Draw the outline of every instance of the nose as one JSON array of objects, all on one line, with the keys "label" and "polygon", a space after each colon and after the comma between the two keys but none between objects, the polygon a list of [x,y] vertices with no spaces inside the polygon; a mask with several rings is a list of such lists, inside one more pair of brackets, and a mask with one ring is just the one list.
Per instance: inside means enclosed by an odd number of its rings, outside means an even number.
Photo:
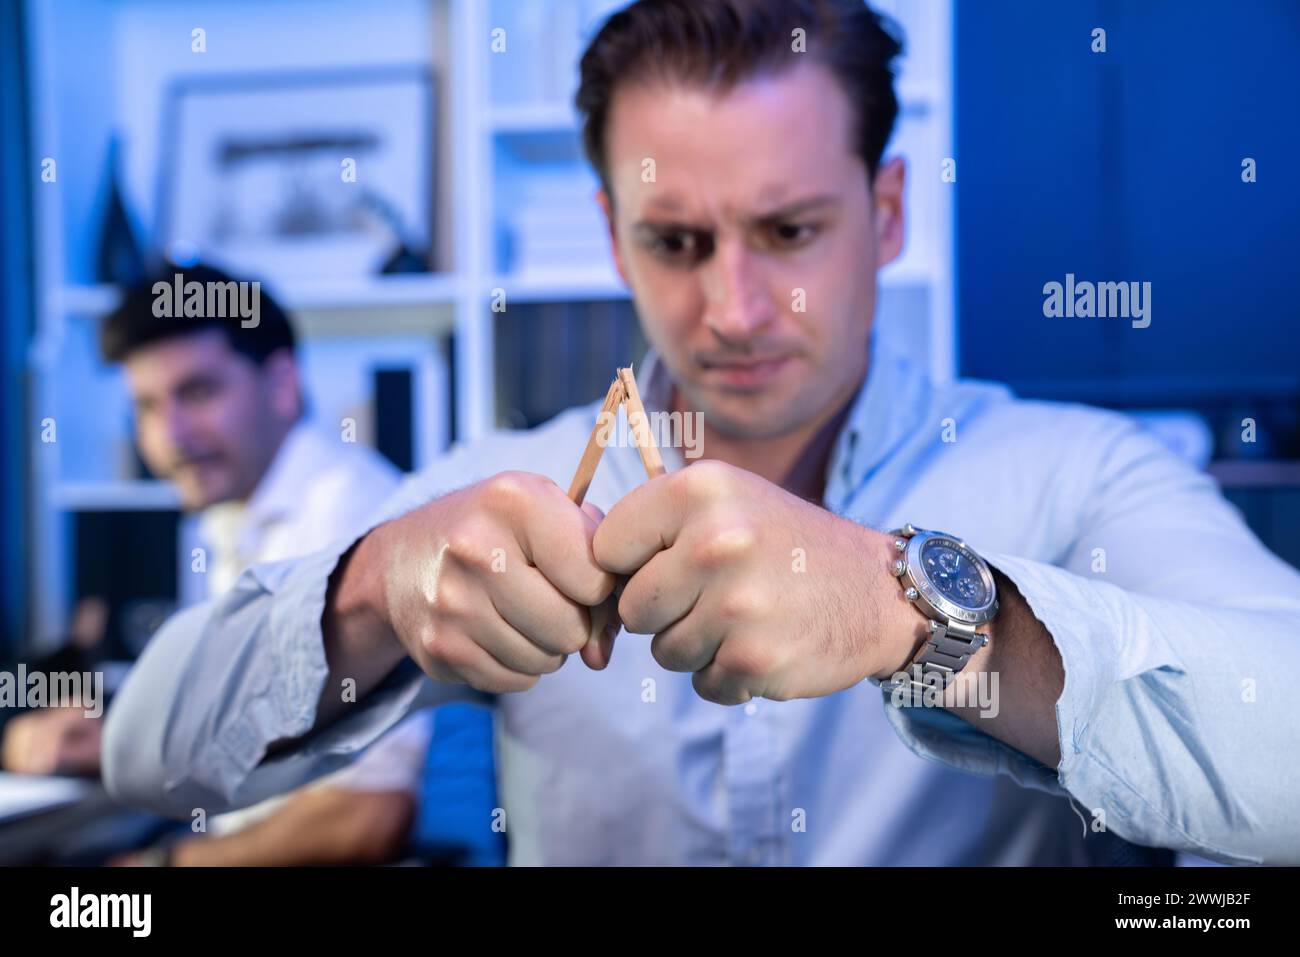
[{"label": "nose", "polygon": [[185,408],[185,403],[174,401],[168,401],[163,411],[163,423],[166,437],[172,448],[184,448],[188,445],[192,430],[191,413]]},{"label": "nose", "polygon": [[760,259],[739,240],[719,241],[715,254],[706,265],[703,278],[706,301],[705,324],[720,340],[732,345],[743,346],[774,321],[776,310],[767,289]]}]

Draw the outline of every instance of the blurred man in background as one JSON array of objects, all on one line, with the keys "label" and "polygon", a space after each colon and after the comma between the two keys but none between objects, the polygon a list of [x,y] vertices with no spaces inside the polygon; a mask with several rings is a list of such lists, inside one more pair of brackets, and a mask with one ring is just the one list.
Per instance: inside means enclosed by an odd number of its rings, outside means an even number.
[{"label": "blurred man in background", "polygon": [[[104,359],[122,365],[135,410],[137,443],[142,457],[155,476],[172,481],[184,510],[198,513],[204,561],[194,569],[206,575],[208,597],[229,593],[248,566],[308,553],[357,531],[373,504],[396,488],[400,473],[379,454],[308,423],[292,328],[283,309],[257,285],[255,319],[206,306],[232,302],[226,293],[238,287],[234,279],[208,267],[170,267],[130,292],[103,324],[100,343]],[[291,798],[213,819],[211,826],[220,836],[191,838],[171,850],[173,863],[320,863],[382,861],[397,855],[408,834],[431,730],[431,714],[416,715],[387,737],[378,753]],[[34,774],[99,772],[102,718],[86,718],[80,708],[36,710],[13,720],[4,731],[3,757],[6,770]],[[169,301],[175,289],[202,294],[202,315],[180,315]]]}]

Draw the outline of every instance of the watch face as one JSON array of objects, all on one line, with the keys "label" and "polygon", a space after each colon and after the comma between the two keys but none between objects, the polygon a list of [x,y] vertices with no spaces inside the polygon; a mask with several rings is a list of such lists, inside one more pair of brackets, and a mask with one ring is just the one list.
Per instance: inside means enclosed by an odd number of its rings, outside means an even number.
[{"label": "watch face", "polygon": [[924,574],[937,592],[943,597],[964,609],[975,610],[988,604],[992,596],[981,563],[967,547],[951,539],[935,538],[926,542],[921,552],[921,562]]}]

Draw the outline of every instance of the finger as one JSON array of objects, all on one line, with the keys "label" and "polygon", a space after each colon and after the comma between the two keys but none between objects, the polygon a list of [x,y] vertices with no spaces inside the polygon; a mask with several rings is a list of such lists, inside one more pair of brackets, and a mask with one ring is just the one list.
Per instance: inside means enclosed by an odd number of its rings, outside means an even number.
[{"label": "finger", "polygon": [[593,542],[595,559],[602,568],[624,575],[631,574],[643,565],[656,553],[670,547],[674,543],[684,519],[685,508],[683,496],[677,491],[682,484],[678,477],[684,473],[672,473],[653,478],[638,486],[614,505],[596,530]]},{"label": "finger", "polygon": [[706,700],[724,705],[732,705],[745,703],[755,696],[750,685],[753,679],[737,672],[725,670],[719,666],[716,660],[692,675],[692,683],[698,695]]},{"label": "finger", "polygon": [[712,663],[723,638],[722,634],[704,627],[704,616],[693,613],[656,634],[651,642],[652,657],[666,670],[685,673],[702,671]]},{"label": "finger", "polygon": [[423,670],[436,680],[466,683],[477,690],[495,694],[519,692],[531,688],[539,680],[536,675],[522,674],[506,667],[484,648],[467,636],[461,635],[456,643],[455,661],[434,660]]},{"label": "finger", "polygon": [[590,614],[587,608],[570,600],[561,592],[535,567],[526,563],[521,555],[516,563],[508,563],[504,572],[487,576],[488,591],[492,604],[502,619],[542,650],[551,654],[569,654],[580,650],[587,643],[590,626]]},{"label": "finger", "polygon": [[617,599],[613,596],[592,610],[592,622],[591,637],[580,653],[583,660],[592,670],[602,670],[608,666],[616,639],[623,626],[617,610]]},{"label": "finger", "polygon": [[466,619],[473,623],[466,629],[473,641],[484,649],[506,669],[523,675],[539,675],[554,672],[564,663],[564,654],[549,651],[537,645],[502,617],[493,604],[491,596],[478,591],[476,603],[481,602]]},{"label": "finger", "polygon": [[657,634],[687,616],[695,606],[701,594],[702,578],[698,572],[692,573],[680,548],[670,548],[655,554],[628,579],[619,599],[619,614],[629,631],[636,634]]},{"label": "finger", "polygon": [[595,560],[591,543],[600,520],[587,511],[574,505],[558,487],[551,482],[540,496],[536,506],[526,510],[518,533],[521,547],[528,561],[539,569],[549,582],[569,598],[585,606],[596,606],[608,596],[614,585],[614,576],[600,567]]},{"label": "finger", "polygon": [[[612,650],[617,637],[623,626],[617,610],[618,598],[625,580],[618,578],[613,593],[600,604],[591,609],[591,626],[589,639],[580,652],[582,659],[592,670],[602,670],[607,667],[612,657]],[[598,526],[606,515],[601,509],[588,501],[583,503],[582,510],[592,518]]]}]

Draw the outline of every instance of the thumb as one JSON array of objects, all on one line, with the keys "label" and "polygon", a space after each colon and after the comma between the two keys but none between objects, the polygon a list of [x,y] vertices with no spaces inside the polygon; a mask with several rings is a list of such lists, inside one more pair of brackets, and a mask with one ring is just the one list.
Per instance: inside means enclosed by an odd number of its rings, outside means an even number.
[{"label": "thumb", "polygon": [[623,626],[618,614],[618,598],[612,594],[604,603],[591,609],[591,633],[588,641],[581,650],[580,655],[585,664],[593,670],[602,670],[609,664],[615,639]]},{"label": "thumb", "polygon": [[[614,641],[622,626],[617,610],[618,596],[616,592],[599,605],[590,609],[591,630],[589,639],[579,654],[586,665],[593,670],[603,670],[608,664],[612,655]],[[589,502],[584,502],[580,507],[583,512],[591,521],[592,534],[606,515],[600,508]],[[617,591],[621,593],[621,587]]]}]

